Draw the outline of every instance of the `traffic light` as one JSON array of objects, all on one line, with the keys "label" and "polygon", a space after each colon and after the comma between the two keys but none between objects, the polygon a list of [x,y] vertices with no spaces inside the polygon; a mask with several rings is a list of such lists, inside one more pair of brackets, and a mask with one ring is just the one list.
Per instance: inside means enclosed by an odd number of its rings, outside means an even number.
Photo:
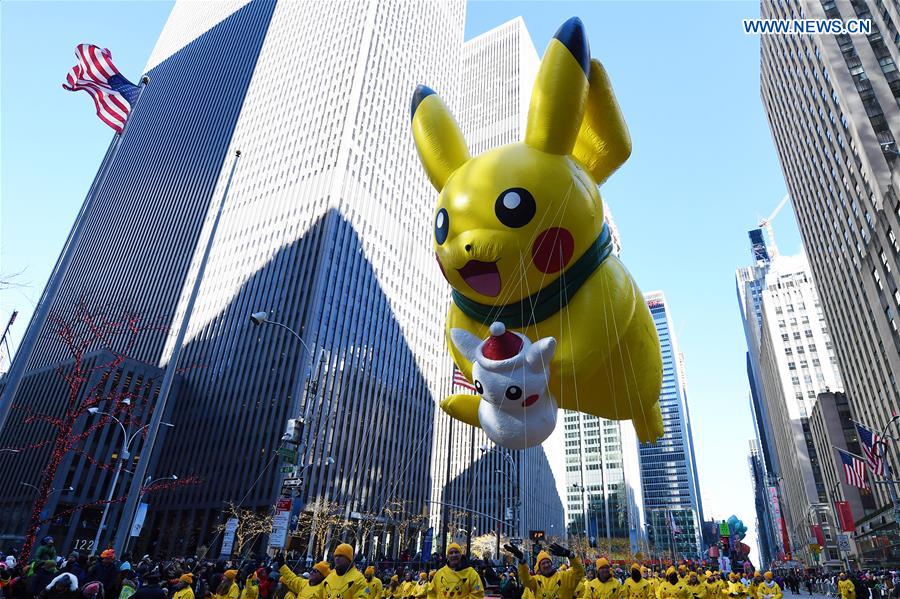
[{"label": "traffic light", "polygon": [[296,419],[289,419],[282,439],[284,442],[296,445],[300,443],[303,432],[303,419],[300,418]]}]

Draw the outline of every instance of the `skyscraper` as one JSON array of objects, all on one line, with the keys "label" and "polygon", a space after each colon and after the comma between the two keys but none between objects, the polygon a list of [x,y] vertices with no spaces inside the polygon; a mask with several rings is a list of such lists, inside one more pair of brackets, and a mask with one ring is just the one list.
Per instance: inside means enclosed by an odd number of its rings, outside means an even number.
[{"label": "skyscraper", "polygon": [[[395,520],[382,512],[385,505],[397,502],[408,515],[427,515],[431,489],[431,450],[436,398],[448,392],[451,369],[443,343],[442,323],[448,296],[439,272],[430,260],[433,193],[419,165],[408,129],[408,101],[417,82],[428,81],[456,100],[465,7],[464,1],[438,2],[177,2],[146,67],[151,79],[98,198],[55,309],[65,313],[78,299],[157,317],[173,326],[142,338],[134,358],[156,365],[167,364],[219,201],[226,203],[182,351],[183,385],[169,401],[174,429],[154,460],[154,473],[198,476],[203,483],[150,499],[151,509],[137,551],[152,541],[156,550],[173,554],[216,542],[222,502],[230,500],[252,509],[269,510],[278,492],[279,441],[288,417],[307,416],[301,443],[302,499],[335,501],[348,525],[339,534],[347,540],[354,525],[375,520],[383,552],[415,551],[412,541],[398,547]],[[32,371],[63,359],[51,336],[43,335],[30,365]],[[301,342],[280,327],[251,325],[247,315],[259,309],[299,334]],[[237,150],[242,152],[227,200],[223,190]],[[0,504],[6,509],[23,500],[4,488]],[[21,470],[12,462],[3,462],[3,475],[16,479]],[[97,493],[109,485],[105,477],[94,486]]]},{"label": "skyscraper", "polygon": [[[810,554],[810,527],[821,524],[825,533],[832,530],[820,462],[813,443],[809,420],[818,392],[842,389],[841,375],[837,367],[832,344],[806,258],[801,254],[797,256],[778,256],[767,265],[761,278],[746,283],[748,294],[752,284],[759,295],[762,319],[758,342],[754,333],[749,344],[754,363],[758,363],[761,405],[779,467],[777,480],[789,546],[784,550],[811,565],[817,559]],[[824,563],[839,564],[834,537],[824,534],[830,541],[823,554]]]},{"label": "skyscraper", "polygon": [[655,323],[661,347],[663,362],[663,383],[660,398],[665,434],[654,444],[645,443],[640,445],[640,462],[645,516],[648,522],[649,542],[653,554],[677,558],[699,557],[702,551],[702,533],[703,513],[692,434],[683,362],[672,325],[672,316],[664,294],[660,290],[643,294]]},{"label": "skyscraper", "polygon": [[763,320],[762,311],[762,293],[772,254],[777,255],[777,249],[770,253],[761,228],[749,231],[752,254],[755,261],[754,266],[738,268],[736,272],[736,291],[747,345],[746,364],[750,393],[751,410],[756,436],[751,443],[750,461],[753,478],[760,549],[768,563],[773,559],[785,559],[785,554],[787,530],[780,516],[777,481],[781,472],[775,445],[773,428],[766,403],[763,399],[764,387],[759,359]]},{"label": "skyscraper", "polygon": [[[526,538],[530,530],[543,530],[549,535],[563,531],[563,508],[546,448],[552,442],[553,436],[541,446],[511,453],[493,445],[484,432],[452,420],[441,411],[436,420],[433,476],[435,483],[433,491],[432,519],[442,531],[446,520],[448,533],[459,539],[466,539],[468,528],[474,529],[474,537],[497,532],[497,517],[503,520],[501,536]],[[472,155],[523,139],[532,86],[539,64],[538,56],[523,19],[518,17],[467,41],[463,46],[459,105],[448,104],[458,116],[460,127]],[[461,508],[469,508],[476,512],[470,522]]]},{"label": "skyscraper", "polygon": [[[767,35],[761,37],[761,94],[828,325],[832,334],[850,408],[855,418],[880,431],[893,414],[900,412],[900,340],[898,314],[900,307],[900,206],[897,138],[900,134],[900,76],[897,43],[900,11],[893,2],[872,1],[796,0],[772,2],[766,0],[760,3],[762,18],[869,20],[872,30],[856,35]],[[874,525],[880,526],[881,517],[894,520],[886,487],[877,484],[874,492],[879,510],[868,515]],[[887,457],[894,471],[900,473],[900,455],[890,449]]]}]

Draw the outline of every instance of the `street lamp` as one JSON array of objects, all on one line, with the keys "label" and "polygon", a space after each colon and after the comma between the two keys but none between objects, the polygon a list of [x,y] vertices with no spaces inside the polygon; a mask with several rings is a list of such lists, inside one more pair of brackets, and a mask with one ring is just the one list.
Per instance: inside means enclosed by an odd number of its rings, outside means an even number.
[{"label": "street lamp", "polygon": [[13,453],[21,453],[22,450],[18,449],[8,448],[0,448],[0,453],[6,452]]},{"label": "street lamp", "polygon": [[[500,539],[505,518],[505,501],[503,491],[504,485],[501,484],[501,489],[498,513],[499,517],[497,523],[496,548],[496,557],[499,562],[500,559]],[[496,445],[491,448],[486,444],[479,447],[482,454],[486,456],[492,452],[498,453],[509,465],[512,472],[517,472],[516,467],[514,462],[507,452],[502,451],[500,447]],[[518,485],[514,484],[512,478],[511,474],[507,474],[501,469],[497,469],[495,472],[505,476],[510,483],[511,488],[515,490],[516,494],[515,502],[512,502],[518,513],[519,504],[521,500]],[[512,527],[519,533],[517,526]],[[516,517],[515,520],[520,520]]]},{"label": "street lamp", "polygon": [[[70,492],[75,490],[72,486],[64,488],[58,489],[50,489],[48,495],[53,493],[60,492]],[[21,485],[28,487],[40,492],[40,489],[36,486],[32,484],[24,482],[20,482],[20,486]]]},{"label": "street lamp", "polygon": [[[146,493],[145,489],[158,482],[167,481],[178,481],[178,475],[172,475],[155,479],[152,479],[152,475],[148,475],[145,479],[138,502],[139,506],[143,497]],[[132,538],[131,531],[134,527],[134,524],[137,519],[137,515],[136,513],[130,524],[128,537],[126,539],[122,555],[128,555],[129,547]],[[165,423],[160,423],[171,427],[172,425]]]},{"label": "street lamp", "polygon": [[[118,462],[104,507],[99,526],[94,541],[92,549],[92,555],[95,555],[100,542],[100,538],[106,525],[106,521],[117,483],[123,467],[124,462],[130,458],[129,448],[138,435],[150,426],[149,424],[141,427],[130,436],[124,424],[114,415],[100,410],[96,407],[92,407],[87,409],[90,414],[106,416],[118,424],[123,434],[123,440],[121,449],[118,458]],[[161,426],[174,427],[172,423],[160,422]],[[130,400],[127,398],[120,402],[125,405],[130,405]]]}]

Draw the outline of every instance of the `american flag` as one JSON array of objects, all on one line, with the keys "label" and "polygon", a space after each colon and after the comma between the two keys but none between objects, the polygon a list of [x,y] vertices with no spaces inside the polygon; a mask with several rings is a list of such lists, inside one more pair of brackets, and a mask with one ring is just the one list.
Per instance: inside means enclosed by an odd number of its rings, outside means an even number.
[{"label": "american flag", "polygon": [[840,449],[836,448],[841,458],[842,463],[845,476],[848,484],[861,489],[869,489],[866,479],[866,464],[854,455]]},{"label": "american flag", "polygon": [[95,104],[97,116],[118,133],[122,132],[132,106],[138,98],[140,88],[121,75],[113,63],[110,51],[91,44],[79,44],[75,51],[78,62],[67,75],[63,88],[69,91],[86,90],[91,96]]},{"label": "american flag", "polygon": [[457,386],[462,387],[472,392],[476,392],[475,386],[467,380],[463,373],[454,365],[453,375],[452,382],[453,386]]},{"label": "american flag", "polygon": [[874,474],[884,477],[886,474],[886,468],[885,461],[879,454],[880,437],[876,433],[860,423],[855,423],[857,429],[860,445],[867,464]]},{"label": "american flag", "polygon": [[673,512],[669,512],[669,522],[670,528],[673,534],[680,534],[683,532],[677,524]]}]

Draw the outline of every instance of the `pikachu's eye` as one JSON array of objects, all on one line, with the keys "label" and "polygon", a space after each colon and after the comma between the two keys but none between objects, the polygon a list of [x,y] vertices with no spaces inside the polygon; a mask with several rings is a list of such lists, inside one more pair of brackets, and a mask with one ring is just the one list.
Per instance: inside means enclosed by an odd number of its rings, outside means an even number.
[{"label": "pikachu's eye", "polygon": [[511,188],[501,193],[497,199],[495,205],[495,212],[499,221],[506,226],[512,228],[519,228],[528,224],[532,219],[536,212],[536,204],[534,199],[530,192],[523,188]]},{"label": "pikachu's eye", "polygon": [[435,239],[439,245],[443,244],[446,240],[449,230],[449,216],[446,210],[442,208],[438,212],[435,219]]}]

